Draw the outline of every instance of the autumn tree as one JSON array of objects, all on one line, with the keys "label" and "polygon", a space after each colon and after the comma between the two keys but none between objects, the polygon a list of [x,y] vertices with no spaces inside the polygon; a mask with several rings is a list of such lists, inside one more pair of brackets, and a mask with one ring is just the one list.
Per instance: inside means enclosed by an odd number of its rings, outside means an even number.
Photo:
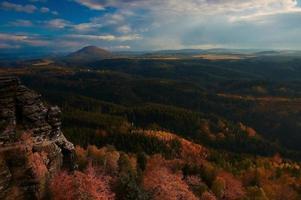
[{"label": "autumn tree", "polygon": [[80,170],[81,170],[85,169],[88,163],[87,152],[86,150],[79,146],[77,146],[75,147],[76,163],[77,165]]},{"label": "autumn tree", "polygon": [[146,189],[152,193],[155,200],[162,200],[160,199],[169,200],[176,200],[180,199],[191,200],[197,200],[197,198],[189,188],[188,184],[183,180],[183,176],[181,172],[173,172],[168,166],[166,162],[161,156],[155,156],[149,160],[145,171],[144,176],[143,184]]},{"label": "autumn tree", "polygon": [[247,196],[248,198],[246,199],[253,200],[269,200],[269,199],[266,195],[264,190],[263,189],[256,186],[252,187],[249,187],[247,190]]},{"label": "autumn tree", "polygon": [[217,200],[217,199],[213,194],[208,192],[204,192],[201,197],[200,199],[203,200]]},{"label": "autumn tree", "polygon": [[111,191],[110,186],[110,177],[106,176],[102,174],[96,175],[94,168],[90,164],[85,172],[76,171],[70,174],[66,172],[62,172],[58,174],[52,179],[50,184],[50,188],[52,195],[52,199],[57,200],[115,200],[115,194]]},{"label": "autumn tree", "polygon": [[212,186],[212,191],[216,196],[217,197],[220,199],[222,199],[224,197],[225,193],[226,184],[224,179],[220,177],[217,177],[213,183]]},{"label": "autumn tree", "polygon": [[222,172],[218,174],[218,178],[219,177],[224,180],[225,184],[225,188],[224,195],[225,199],[230,200],[234,200],[242,198],[245,194],[245,190],[243,186],[242,187],[242,183],[239,179],[235,177],[231,174],[226,172]]},{"label": "autumn tree", "polygon": [[138,179],[139,181],[135,168],[132,163],[130,158],[127,154],[123,153],[121,153],[118,163],[119,165],[119,173],[118,178],[116,182],[115,188],[116,198],[118,200],[145,200],[149,199],[149,196],[140,185]]}]

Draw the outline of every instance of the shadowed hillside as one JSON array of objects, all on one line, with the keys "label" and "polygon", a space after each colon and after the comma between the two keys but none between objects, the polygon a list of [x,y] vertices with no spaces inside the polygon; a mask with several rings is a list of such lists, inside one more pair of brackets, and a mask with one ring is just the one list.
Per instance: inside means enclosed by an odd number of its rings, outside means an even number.
[{"label": "shadowed hillside", "polygon": [[88,46],[70,54],[63,58],[63,61],[69,63],[75,64],[78,65],[93,62],[105,59],[111,58],[113,57],[112,53],[106,50],[99,48],[95,46]]}]

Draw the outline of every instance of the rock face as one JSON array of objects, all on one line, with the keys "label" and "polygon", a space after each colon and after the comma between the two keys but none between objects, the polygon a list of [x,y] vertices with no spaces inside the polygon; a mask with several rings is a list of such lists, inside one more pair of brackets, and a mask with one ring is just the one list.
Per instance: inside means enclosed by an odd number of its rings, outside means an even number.
[{"label": "rock face", "polygon": [[[67,141],[61,130],[61,110],[56,106],[49,106],[43,103],[40,95],[29,89],[20,83],[19,79],[15,77],[0,77],[0,199],[40,199],[44,196],[45,189],[47,186],[47,180],[57,172],[64,166],[72,166],[74,148],[73,144]],[[30,142],[24,140],[21,136],[25,132],[30,134]]]}]

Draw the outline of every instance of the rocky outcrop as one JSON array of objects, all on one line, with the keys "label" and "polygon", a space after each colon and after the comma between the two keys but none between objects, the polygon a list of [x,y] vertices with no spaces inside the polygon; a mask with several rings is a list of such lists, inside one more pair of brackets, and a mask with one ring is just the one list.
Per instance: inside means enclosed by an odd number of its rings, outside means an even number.
[{"label": "rocky outcrop", "polygon": [[[40,95],[21,84],[18,78],[14,77],[0,77],[0,199],[40,199],[44,196],[45,189],[47,186],[47,180],[57,172],[64,166],[72,167],[73,155],[74,148],[73,144],[67,141],[61,130],[61,110],[56,106],[50,106],[43,102]],[[22,139],[23,132],[30,136],[30,141]]]},{"label": "rocky outcrop", "polygon": [[61,129],[60,131],[61,123],[60,116],[62,111],[57,107],[51,107],[44,104],[41,99],[41,95],[38,94],[24,86],[20,82],[17,78],[11,77],[0,77],[0,122],[2,130],[0,134],[0,143],[11,143],[17,140],[16,135],[17,128],[22,128],[25,130],[29,130],[31,131],[36,142],[41,142],[47,140],[55,140],[62,136]]}]

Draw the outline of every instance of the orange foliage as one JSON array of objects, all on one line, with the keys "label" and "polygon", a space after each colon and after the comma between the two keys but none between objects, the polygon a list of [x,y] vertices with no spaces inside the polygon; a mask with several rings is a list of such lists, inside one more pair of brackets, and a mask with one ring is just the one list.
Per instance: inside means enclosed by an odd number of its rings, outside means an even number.
[{"label": "orange foliage", "polygon": [[109,148],[105,147],[99,149],[95,146],[93,145],[89,145],[87,150],[89,159],[91,159],[94,164],[103,166],[105,170],[111,174],[117,173],[118,169],[118,161],[120,156],[119,152],[114,150],[110,150]]},{"label": "orange foliage", "polygon": [[181,139],[180,141],[182,146],[181,157],[187,161],[195,163],[202,163],[205,158],[207,157],[207,151],[205,148],[200,145],[194,143],[184,139]]},{"label": "orange foliage", "polygon": [[118,162],[118,161],[120,157],[120,153],[117,151],[107,151],[105,155],[105,167],[106,171],[111,173],[112,174],[117,173],[119,169]]},{"label": "orange foliage", "polygon": [[135,170],[136,172],[137,168],[137,160],[136,156],[130,155],[129,156],[129,160],[131,168]]},{"label": "orange foliage", "polygon": [[22,133],[22,134],[20,138],[21,141],[24,145],[24,150],[27,151],[32,151],[33,144],[33,140],[31,136],[31,133],[27,132],[26,132]]},{"label": "orange foliage", "polygon": [[202,183],[201,179],[197,176],[187,176],[185,179],[187,184],[193,187],[193,186],[197,186],[201,184],[202,184]]},{"label": "orange foliage", "polygon": [[34,174],[37,178],[41,178],[45,177],[45,176],[48,172],[47,165],[46,167],[46,162],[48,158],[46,153],[42,152],[41,153],[35,152],[36,153],[31,153],[28,157],[28,162],[31,167]]},{"label": "orange foliage", "polygon": [[98,157],[104,156],[105,153],[103,149],[99,149],[94,145],[89,145],[87,148],[88,154],[89,156],[93,156]]},{"label": "orange foliage", "polygon": [[182,138],[174,134],[168,132],[162,131],[157,131],[149,130],[147,131],[140,131],[141,133],[142,134],[159,138],[160,139],[165,141],[169,141],[177,139],[180,143],[182,148],[181,149],[181,158],[187,161],[195,163],[199,163],[203,161],[207,156],[208,153],[206,149],[202,146],[198,144],[192,142],[188,140]]},{"label": "orange foliage", "polygon": [[89,165],[85,173],[77,171],[69,175],[67,172],[62,172],[53,178],[50,185],[50,189],[52,193],[53,197],[52,199],[57,200],[90,200],[88,199],[95,200],[115,200],[115,195],[111,192],[109,184],[111,178],[102,174],[97,176],[93,167]]},{"label": "orange foliage", "polygon": [[202,120],[201,122],[200,129],[202,132],[208,135],[212,134],[211,133],[209,122],[206,120]]},{"label": "orange foliage", "polygon": [[280,164],[284,161],[283,160],[280,154],[278,153],[274,155],[272,159],[272,161],[276,163],[276,164]]},{"label": "orange foliage", "polygon": [[86,150],[80,147],[81,146],[76,146],[75,149],[76,159],[79,169],[84,169],[88,163],[87,154]]},{"label": "orange foliage", "polygon": [[263,189],[266,195],[269,199],[276,200],[288,199],[291,200],[299,200],[300,198],[298,194],[292,187],[293,183],[296,181],[295,178],[291,177],[287,175],[284,175],[282,176],[276,180],[264,179],[261,183]]},{"label": "orange foliage", "polygon": [[191,200],[197,200],[198,198],[190,191],[188,186],[183,179],[183,175],[179,172],[174,174],[167,166],[165,161],[162,157],[158,156],[153,156],[148,162],[145,172],[144,177],[143,184],[146,190],[153,192],[155,200],[176,200],[180,199]]},{"label": "orange foliage", "polygon": [[278,167],[273,168],[269,168],[259,167],[255,170],[251,170],[247,171],[243,177],[244,183],[246,186],[255,181],[255,183],[259,185],[263,190],[268,199],[275,200],[287,199],[294,200],[300,199],[297,192],[294,190],[294,186],[297,182],[298,179],[289,175],[290,174],[281,174],[281,172],[278,176],[276,170],[281,170],[281,165],[277,164],[275,165],[276,161],[278,163],[282,162],[283,165],[282,159],[278,158],[278,156],[276,156],[276,160],[275,162],[275,158],[270,160],[273,164]]},{"label": "orange foliage", "polygon": [[252,128],[245,125],[241,123],[239,123],[239,125],[241,129],[242,130],[246,132],[249,137],[255,137],[257,134],[257,132]]},{"label": "orange foliage", "polygon": [[217,198],[212,194],[208,192],[204,192],[201,197],[201,200],[217,200]]},{"label": "orange foliage", "polygon": [[47,165],[46,167],[48,158],[47,157],[47,153],[43,152],[33,152],[33,140],[30,133],[23,133],[21,136],[21,140],[25,146],[24,149],[26,153],[27,154],[28,154],[27,158],[27,162],[28,164],[31,168],[33,173],[34,173],[35,177],[40,179],[41,178],[45,177],[48,172]]},{"label": "orange foliage", "polygon": [[86,151],[85,149],[84,149],[78,146],[76,146],[75,151],[77,159],[77,164],[79,165],[79,169],[85,169],[85,168],[89,161],[90,161],[96,166],[102,166],[105,171],[110,174],[116,174],[118,171],[118,161],[120,156],[119,152],[113,149],[107,148],[109,147],[97,148],[97,147],[93,145],[89,145]]},{"label": "orange foliage", "polygon": [[232,174],[226,172],[222,172],[217,176],[220,178],[224,180],[226,185],[225,190],[225,191],[224,195],[225,199],[230,200],[235,200],[240,199],[245,195],[245,191],[242,185],[241,181],[240,181],[233,176]]}]

